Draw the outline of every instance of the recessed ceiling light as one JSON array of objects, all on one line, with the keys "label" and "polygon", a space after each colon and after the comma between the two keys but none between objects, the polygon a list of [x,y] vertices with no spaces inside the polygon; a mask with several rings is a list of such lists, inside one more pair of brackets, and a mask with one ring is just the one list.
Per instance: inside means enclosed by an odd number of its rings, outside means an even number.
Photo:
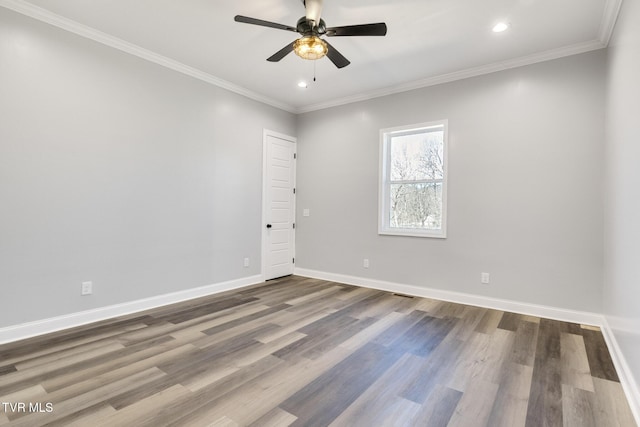
[{"label": "recessed ceiling light", "polygon": [[305,89],[309,86],[308,85],[305,81],[301,81],[298,83],[298,87],[302,88],[306,88]]},{"label": "recessed ceiling light", "polygon": [[500,22],[493,27],[492,31],[497,33],[506,31],[509,27],[509,25],[508,23]]}]

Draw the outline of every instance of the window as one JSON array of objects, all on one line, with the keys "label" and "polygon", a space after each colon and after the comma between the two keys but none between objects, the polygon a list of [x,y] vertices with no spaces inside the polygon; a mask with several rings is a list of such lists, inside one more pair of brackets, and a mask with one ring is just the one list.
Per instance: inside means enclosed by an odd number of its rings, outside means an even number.
[{"label": "window", "polygon": [[447,120],[426,123],[403,127],[381,130],[380,153],[379,227],[379,234],[446,238],[446,192],[447,170]]}]

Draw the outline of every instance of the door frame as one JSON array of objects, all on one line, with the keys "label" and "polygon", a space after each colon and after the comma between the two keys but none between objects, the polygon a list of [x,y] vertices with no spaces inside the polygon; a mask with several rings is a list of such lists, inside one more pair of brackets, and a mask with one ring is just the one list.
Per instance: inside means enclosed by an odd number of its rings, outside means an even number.
[{"label": "door frame", "polygon": [[[267,129],[263,129],[263,155],[262,178],[262,203],[261,226],[261,273],[262,281],[266,281],[267,235],[267,231],[266,227],[267,221],[267,212],[268,208],[267,203],[268,198],[267,195],[268,188],[267,177],[267,169],[268,165],[267,152],[268,137],[273,137],[293,143],[293,152],[297,154],[297,138]],[[295,224],[296,214],[296,193],[294,192],[293,196],[292,221]],[[293,187],[296,188],[296,182],[297,172],[296,167],[297,163],[294,158],[293,167]],[[295,251],[296,229],[293,227],[292,253],[295,259]],[[295,270],[295,263],[292,268]]]}]

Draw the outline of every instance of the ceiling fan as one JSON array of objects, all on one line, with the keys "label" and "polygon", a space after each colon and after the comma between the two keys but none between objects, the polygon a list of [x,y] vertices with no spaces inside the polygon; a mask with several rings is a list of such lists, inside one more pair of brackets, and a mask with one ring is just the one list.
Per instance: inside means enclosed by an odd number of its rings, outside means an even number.
[{"label": "ceiling fan", "polygon": [[278,62],[292,51],[302,58],[311,60],[320,59],[326,55],[336,67],[343,68],[351,63],[326,40],[319,38],[322,36],[331,37],[354,36],[385,36],[387,32],[387,27],[385,23],[378,23],[333,27],[326,27],[324,20],[320,18],[323,0],[303,0],[306,10],[306,15],[299,19],[295,28],[290,26],[239,15],[235,16],[234,20],[238,22],[256,25],[299,33],[301,37],[283,48],[266,60],[272,62]]}]

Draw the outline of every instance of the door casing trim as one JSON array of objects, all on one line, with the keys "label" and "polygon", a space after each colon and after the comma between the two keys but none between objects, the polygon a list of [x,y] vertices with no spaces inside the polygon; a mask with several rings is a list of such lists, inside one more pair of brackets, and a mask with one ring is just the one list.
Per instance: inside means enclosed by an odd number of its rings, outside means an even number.
[{"label": "door casing trim", "polygon": [[[281,133],[267,129],[263,129],[263,149],[262,180],[262,194],[261,235],[261,277],[264,282],[266,279],[266,256],[267,248],[266,229],[265,225],[267,220],[267,193],[268,189],[266,177],[267,167],[267,138],[270,136],[291,142],[294,146],[294,153],[297,153],[297,138]],[[296,187],[296,174],[297,176],[296,166],[297,162],[293,161],[293,186]],[[296,213],[296,196],[294,193],[293,198],[293,220],[295,223]],[[294,238],[292,242],[292,254],[295,259],[295,228],[294,230]],[[292,271],[296,268],[294,264]]]}]

